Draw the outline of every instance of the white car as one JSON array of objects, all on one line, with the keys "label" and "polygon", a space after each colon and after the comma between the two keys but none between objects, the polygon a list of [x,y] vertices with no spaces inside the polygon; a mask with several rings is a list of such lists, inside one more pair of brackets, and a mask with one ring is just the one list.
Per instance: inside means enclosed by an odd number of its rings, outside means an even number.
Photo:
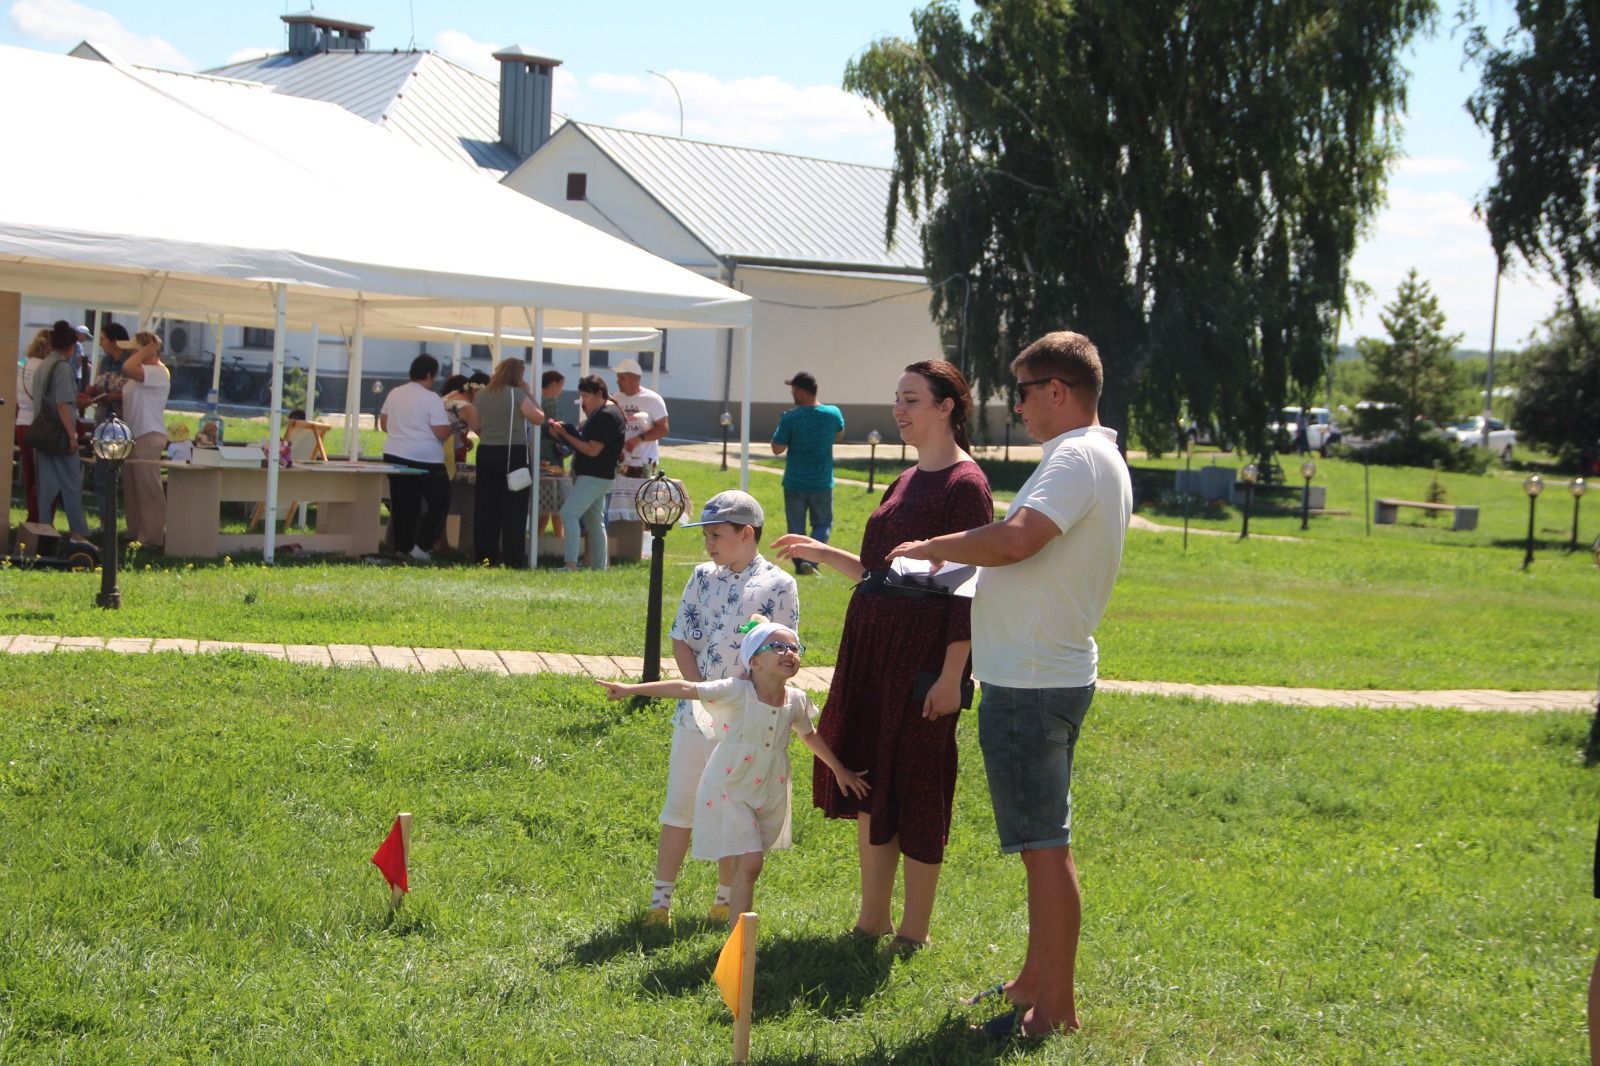
[{"label": "white car", "polygon": [[[1508,428],[1499,418],[1490,418],[1489,423],[1489,450],[1504,461],[1510,461],[1517,441],[1515,430]],[[1444,435],[1467,447],[1479,447],[1483,445],[1484,420],[1481,415],[1469,418],[1443,430]]]},{"label": "white car", "polygon": [[[1330,409],[1323,407],[1313,407],[1306,410],[1305,420],[1307,443],[1308,447],[1326,457],[1329,446],[1340,442],[1342,438],[1341,430],[1333,423]],[[1280,435],[1291,447],[1296,437],[1301,418],[1302,408],[1297,405],[1281,409],[1279,421],[1269,424],[1268,431],[1275,439]]]}]

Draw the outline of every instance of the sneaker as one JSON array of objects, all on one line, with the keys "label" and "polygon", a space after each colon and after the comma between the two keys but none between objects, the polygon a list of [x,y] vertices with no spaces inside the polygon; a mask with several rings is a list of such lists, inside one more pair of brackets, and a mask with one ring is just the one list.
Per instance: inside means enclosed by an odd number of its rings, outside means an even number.
[{"label": "sneaker", "polygon": [[670,913],[668,907],[651,907],[646,910],[643,920],[644,925],[665,927],[671,924]]},{"label": "sneaker", "polygon": [[411,559],[421,562],[428,562],[432,561],[432,555],[428,552],[419,546],[414,546],[408,554]]},{"label": "sneaker", "polygon": [[818,572],[816,564],[802,560],[795,561],[795,569],[797,576],[807,576],[814,575]]},{"label": "sneaker", "polygon": [[707,911],[707,921],[713,923],[719,923],[726,924],[730,918],[730,908],[728,904],[715,904]]}]

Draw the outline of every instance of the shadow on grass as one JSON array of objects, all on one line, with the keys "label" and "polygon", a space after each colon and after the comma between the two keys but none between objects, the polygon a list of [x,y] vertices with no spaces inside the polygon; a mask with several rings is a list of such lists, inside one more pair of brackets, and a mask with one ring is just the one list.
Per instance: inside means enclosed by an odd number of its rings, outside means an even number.
[{"label": "shadow on grass", "polygon": [[[758,949],[753,1019],[757,1022],[799,1009],[815,1011],[826,1018],[856,1013],[887,980],[896,957],[875,945],[840,937],[780,937],[763,939]],[[721,944],[718,924],[719,941],[703,956],[658,967],[644,976],[642,980],[646,993],[672,997],[701,989],[711,981]]]},{"label": "shadow on grass", "polygon": [[708,928],[703,922],[676,919],[671,927],[645,925],[643,913],[637,913],[618,923],[596,931],[570,948],[571,958],[580,965],[589,966],[601,965],[619,956],[639,954],[647,955],[671,947],[678,941],[698,936]]},{"label": "shadow on grass", "polygon": [[[552,732],[559,738],[581,744],[587,744],[605,737],[614,729],[641,712],[662,713],[651,710],[656,701],[641,697],[635,697],[625,700],[600,702],[598,710],[585,719],[558,727]],[[600,689],[596,686],[593,691],[599,693]]]},{"label": "shadow on grass", "polygon": [[750,1061],[767,1066],[822,1066],[826,1064],[877,1064],[892,1062],[899,1066],[956,1066],[996,1062],[1008,1056],[1013,1048],[972,1034],[965,1019],[952,1016],[944,1019],[938,1027],[903,1044],[878,1043],[871,1050],[847,1059],[817,1053],[765,1056],[755,1050]]}]

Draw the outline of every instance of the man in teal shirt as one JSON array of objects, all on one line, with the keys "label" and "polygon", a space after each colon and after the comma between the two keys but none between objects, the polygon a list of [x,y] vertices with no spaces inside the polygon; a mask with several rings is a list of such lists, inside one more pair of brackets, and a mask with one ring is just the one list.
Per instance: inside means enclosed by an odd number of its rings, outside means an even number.
[{"label": "man in teal shirt", "polygon": [[[817,403],[817,379],[803,370],[784,383],[790,387],[796,406],[782,414],[770,445],[775,455],[787,455],[783,482],[787,528],[788,533],[805,533],[806,518],[809,511],[812,538],[825,543],[829,540],[833,518],[833,444],[844,435],[845,419],[836,406]],[[816,564],[796,559],[795,568],[798,575],[816,574]]]}]

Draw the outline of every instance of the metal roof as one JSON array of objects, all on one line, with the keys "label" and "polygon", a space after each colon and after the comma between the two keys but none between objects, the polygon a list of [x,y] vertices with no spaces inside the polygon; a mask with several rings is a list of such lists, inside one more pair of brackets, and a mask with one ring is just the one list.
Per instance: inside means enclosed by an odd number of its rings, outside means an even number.
[{"label": "metal roof", "polygon": [[891,189],[890,169],[695,141],[570,122],[717,255],[776,265],[892,270],[907,274],[922,274],[924,266],[917,224],[901,205],[893,246],[884,247],[884,222]]},{"label": "metal roof", "polygon": [[498,128],[499,84],[428,51],[333,51],[305,56],[282,53],[214,69],[212,75],[270,84],[284,94],[334,103],[366,120],[385,127],[426,148],[499,179],[521,162],[500,140]]}]

